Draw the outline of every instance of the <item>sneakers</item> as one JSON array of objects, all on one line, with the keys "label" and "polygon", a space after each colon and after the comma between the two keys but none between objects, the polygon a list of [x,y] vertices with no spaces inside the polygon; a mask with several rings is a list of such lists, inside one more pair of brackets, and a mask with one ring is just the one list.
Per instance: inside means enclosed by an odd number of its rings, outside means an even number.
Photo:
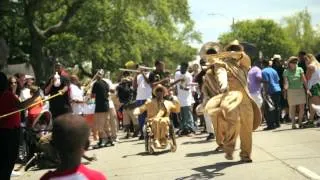
[{"label": "sneakers", "polygon": [[109,146],[114,146],[114,145],[113,141],[111,137],[108,137],[107,142],[106,140],[105,146],[111,145]]},{"label": "sneakers", "polygon": [[142,135],[140,135],[139,140],[144,140],[144,136]]},{"label": "sneakers", "polygon": [[241,158],[240,162],[245,163],[252,163],[252,159],[250,158]]},{"label": "sneakers", "polygon": [[297,129],[297,127],[294,123],[292,126],[292,129]]},{"label": "sneakers", "polygon": [[211,140],[215,138],[215,135],[213,133],[209,133],[209,134],[206,139],[207,141]]},{"label": "sneakers", "polygon": [[94,148],[92,149],[98,149],[104,147],[106,144],[106,140],[104,138],[100,138],[98,143],[92,147]]},{"label": "sneakers", "polygon": [[219,146],[213,151],[216,152],[223,152],[224,150],[223,151],[223,146]]}]

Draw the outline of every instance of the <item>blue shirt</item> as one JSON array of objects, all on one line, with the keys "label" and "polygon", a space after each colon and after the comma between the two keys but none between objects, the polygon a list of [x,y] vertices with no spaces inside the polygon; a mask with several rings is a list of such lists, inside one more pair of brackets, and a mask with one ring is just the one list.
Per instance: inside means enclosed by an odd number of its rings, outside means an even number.
[{"label": "blue shirt", "polygon": [[273,68],[269,67],[262,69],[262,79],[268,83],[268,93],[271,94],[278,92],[281,92],[281,90],[279,82],[280,79],[277,73]]}]

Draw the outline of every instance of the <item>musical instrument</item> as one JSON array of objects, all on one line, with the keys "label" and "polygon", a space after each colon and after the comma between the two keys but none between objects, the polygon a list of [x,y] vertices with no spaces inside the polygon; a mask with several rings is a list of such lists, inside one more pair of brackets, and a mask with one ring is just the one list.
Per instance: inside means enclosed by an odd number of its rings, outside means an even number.
[{"label": "musical instrument", "polygon": [[138,68],[136,69],[131,69],[123,68],[119,68],[120,72],[121,71],[129,72],[140,73],[140,70],[154,70],[154,68],[145,66],[138,66]]},{"label": "musical instrument", "polygon": [[155,68],[154,67],[150,67],[144,66],[139,65],[138,68],[138,69],[151,70],[155,70]]},{"label": "musical instrument", "polygon": [[120,71],[129,72],[140,73],[140,71],[138,70],[131,69],[119,68]]},{"label": "musical instrument", "polygon": [[98,75],[99,74],[103,74],[103,70],[101,69],[99,70],[98,70],[96,74],[92,77],[88,83],[86,83],[86,86],[85,84],[83,90],[84,88],[84,94],[86,95],[88,91],[91,87],[93,84],[93,83]]}]

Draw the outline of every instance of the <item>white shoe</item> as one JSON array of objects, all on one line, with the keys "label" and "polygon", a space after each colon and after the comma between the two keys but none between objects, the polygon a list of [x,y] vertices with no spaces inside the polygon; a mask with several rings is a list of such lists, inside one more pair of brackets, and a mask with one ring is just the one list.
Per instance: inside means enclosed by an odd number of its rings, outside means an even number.
[{"label": "white shoe", "polygon": [[21,173],[17,171],[12,171],[11,176],[12,177],[17,177],[21,175]]}]

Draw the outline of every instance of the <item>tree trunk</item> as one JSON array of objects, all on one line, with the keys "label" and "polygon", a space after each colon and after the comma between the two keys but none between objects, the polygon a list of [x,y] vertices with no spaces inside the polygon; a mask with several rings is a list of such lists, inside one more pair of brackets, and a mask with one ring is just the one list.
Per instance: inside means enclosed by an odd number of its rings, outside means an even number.
[{"label": "tree trunk", "polygon": [[49,75],[52,74],[52,69],[48,68],[48,60],[44,58],[42,48],[43,50],[44,40],[40,39],[36,34],[31,32],[31,63],[33,67],[35,75],[37,82],[44,81],[46,81]]}]

